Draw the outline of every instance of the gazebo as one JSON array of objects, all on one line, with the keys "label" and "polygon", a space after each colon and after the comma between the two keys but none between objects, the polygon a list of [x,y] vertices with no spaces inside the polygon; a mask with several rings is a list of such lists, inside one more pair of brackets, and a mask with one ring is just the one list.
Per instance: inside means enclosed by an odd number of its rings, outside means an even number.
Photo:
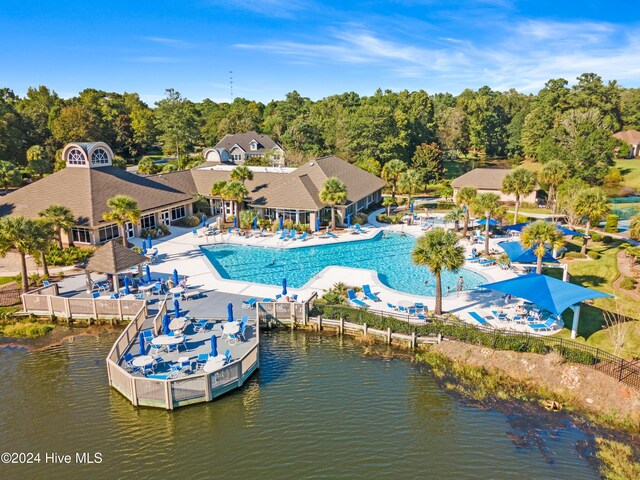
[{"label": "gazebo", "polygon": [[588,299],[613,297],[608,294],[559,280],[543,274],[532,273],[511,279],[483,285],[484,288],[503,292],[529,301],[550,312],[558,315],[562,314],[568,307],[574,311],[571,338],[576,339],[581,302]]},{"label": "gazebo", "polygon": [[89,260],[85,269],[85,273],[87,278],[87,291],[92,291],[91,272],[110,274],[114,276],[114,291],[118,291],[120,287],[118,279],[118,273],[128,271],[133,267],[138,266],[149,261],[148,257],[125,247],[119,242],[112,240],[107,243],[96,250]]}]

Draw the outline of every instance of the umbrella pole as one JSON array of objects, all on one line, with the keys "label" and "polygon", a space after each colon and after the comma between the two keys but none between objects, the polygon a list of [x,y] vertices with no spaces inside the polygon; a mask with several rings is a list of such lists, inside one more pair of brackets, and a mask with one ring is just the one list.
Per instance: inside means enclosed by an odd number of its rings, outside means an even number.
[{"label": "umbrella pole", "polygon": [[114,291],[115,293],[119,293],[120,287],[119,282],[119,278],[117,273],[115,273],[114,276]]}]

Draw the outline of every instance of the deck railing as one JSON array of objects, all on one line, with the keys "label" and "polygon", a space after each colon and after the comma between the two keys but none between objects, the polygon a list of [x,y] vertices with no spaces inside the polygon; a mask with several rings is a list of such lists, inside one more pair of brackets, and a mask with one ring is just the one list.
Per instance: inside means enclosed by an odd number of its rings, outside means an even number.
[{"label": "deck railing", "polygon": [[[259,366],[259,322],[256,321],[256,343],[246,354],[213,373],[200,372],[184,377],[163,380],[143,377],[133,375],[120,366],[121,358],[136,339],[146,319],[142,311],[137,316],[129,323],[114,344],[106,359],[110,385],[121,393],[135,405],[165,408],[171,410],[177,407],[196,403],[207,402],[235,388],[240,387]],[[166,302],[163,301],[151,324],[157,325],[166,311]],[[215,321],[222,321],[222,319],[208,319]]]},{"label": "deck railing", "polygon": [[308,316],[309,306],[308,302],[303,303],[295,302],[258,302],[257,307],[257,312],[259,320],[264,322],[269,321],[274,321],[285,324],[297,323],[306,324],[308,320]]}]

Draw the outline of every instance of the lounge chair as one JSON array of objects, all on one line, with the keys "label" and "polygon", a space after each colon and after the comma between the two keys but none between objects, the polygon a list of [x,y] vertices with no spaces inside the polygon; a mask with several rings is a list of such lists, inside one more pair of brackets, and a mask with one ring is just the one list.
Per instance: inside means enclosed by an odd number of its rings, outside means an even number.
[{"label": "lounge chair", "polygon": [[416,310],[419,311],[425,311],[425,307],[423,303],[419,302],[416,302],[415,305]]},{"label": "lounge chair", "polygon": [[304,241],[306,240],[308,236],[308,232],[304,231],[306,232],[303,232],[301,236],[297,240]]},{"label": "lounge chair", "polygon": [[393,310],[397,310],[398,307],[397,306],[392,304],[392,303],[387,302],[387,307]]},{"label": "lounge chair", "polygon": [[492,313],[497,319],[502,320],[509,320],[509,319],[506,313],[500,313],[497,311],[492,311]]},{"label": "lounge chair", "polygon": [[348,291],[347,289],[348,297],[349,301],[355,305],[361,308],[368,308],[369,306],[364,302],[356,298],[356,297],[355,293],[353,289],[349,289]]},{"label": "lounge chair", "polygon": [[331,238],[336,239],[339,237],[331,232],[326,232],[326,235]]},{"label": "lounge chair", "polygon": [[274,299],[273,298],[265,297],[267,298],[263,298],[262,302],[265,303],[270,303],[274,302]]},{"label": "lounge chair", "polygon": [[298,300],[298,294],[293,294],[291,298],[293,302],[297,302]]},{"label": "lounge chair", "polygon": [[275,299],[277,301],[281,300],[279,299],[282,298],[282,294],[276,294]]},{"label": "lounge chair", "polygon": [[425,321],[427,320],[425,315],[421,313],[418,313],[417,316],[418,320],[427,322]]},{"label": "lounge chair", "polygon": [[472,319],[476,320],[480,325],[485,326],[490,326],[489,322],[488,322],[483,318],[476,312],[468,312]]},{"label": "lounge chair", "polygon": [[481,261],[484,258],[480,256],[474,256],[476,257],[470,256],[472,257],[467,257],[466,260],[468,262],[473,263]]},{"label": "lounge chair", "polygon": [[245,300],[242,301],[242,308],[245,309],[251,309],[255,307],[257,302],[257,299],[252,297],[252,298]]},{"label": "lounge chair", "polygon": [[497,261],[490,259],[488,259],[478,263],[478,265],[483,266],[481,267],[486,267],[494,265],[496,262]]},{"label": "lounge chair", "polygon": [[284,239],[287,240],[295,240],[296,234],[297,236],[297,231],[293,229],[289,232],[289,235]]},{"label": "lounge chair", "polygon": [[358,233],[362,233],[365,234],[366,232],[366,230],[362,228],[360,224],[355,224],[355,229]]},{"label": "lounge chair", "polygon": [[277,239],[280,240],[285,240],[288,234],[288,230],[287,229],[283,229],[279,238]]},{"label": "lounge chair", "polygon": [[363,291],[365,296],[371,300],[375,302],[377,302],[381,301],[379,297],[372,292],[369,284],[365,284],[364,286],[363,284]]},{"label": "lounge chair", "polygon": [[550,317],[545,323],[539,323],[529,324],[528,327],[535,331],[549,331],[553,330],[552,326],[556,323],[556,319],[554,317]]}]

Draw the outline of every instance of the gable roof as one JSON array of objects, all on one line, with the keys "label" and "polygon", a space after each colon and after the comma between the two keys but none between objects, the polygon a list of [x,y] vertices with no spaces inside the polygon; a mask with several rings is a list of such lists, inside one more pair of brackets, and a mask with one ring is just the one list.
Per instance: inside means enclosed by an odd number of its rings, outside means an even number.
[{"label": "gable roof", "polygon": [[92,255],[87,264],[86,269],[91,272],[107,273],[115,275],[119,272],[123,272],[133,267],[149,261],[147,257],[137,252],[123,246],[120,241],[112,240],[96,250]]},{"label": "gable roof", "polygon": [[379,190],[386,185],[385,181],[358,167],[335,156],[327,156],[309,162],[294,171],[275,180],[260,198],[256,198],[252,203],[256,205],[265,206],[273,208],[284,208],[310,210],[317,210],[327,206],[319,199],[319,193],[327,179],[331,177],[339,177],[344,183],[347,190],[347,199],[346,204],[350,204]]},{"label": "gable roof", "polygon": [[[196,168],[191,170],[194,187],[193,191],[205,196],[211,196],[211,187],[218,181],[227,181],[231,180],[231,170],[218,170],[204,167],[206,168]],[[285,174],[272,172],[261,172],[253,171],[253,180],[246,180],[245,185],[249,193],[247,201],[254,199],[261,195],[261,191],[268,188],[276,179],[283,176]]]},{"label": "gable roof", "polygon": [[107,166],[97,169],[66,168],[0,198],[0,215],[17,214],[33,218],[37,217],[38,213],[53,204],[61,204],[71,209],[78,225],[95,226],[103,222],[103,213],[108,211],[107,200],[118,194],[125,194],[135,199],[141,212],[181,202],[192,200],[193,180],[189,171],[174,172],[166,174],[143,177],[112,166]]},{"label": "gable roof", "polygon": [[[280,144],[276,142],[270,137],[266,135],[260,134],[254,131],[250,131],[248,132],[225,135],[215,146],[215,148],[224,148],[230,151],[234,146],[238,146],[246,152],[263,152],[271,150],[275,147],[282,148]],[[250,145],[252,140],[258,141],[258,146],[257,150],[251,150]]]},{"label": "gable roof", "polygon": [[512,169],[476,168],[458,177],[451,182],[452,187],[457,188],[468,186],[470,186],[485,190],[501,190],[502,181],[507,175],[513,171]]},{"label": "gable roof", "polygon": [[629,144],[634,145],[640,144],[640,131],[636,130],[624,130],[626,131],[621,131],[614,134],[613,136]]}]

